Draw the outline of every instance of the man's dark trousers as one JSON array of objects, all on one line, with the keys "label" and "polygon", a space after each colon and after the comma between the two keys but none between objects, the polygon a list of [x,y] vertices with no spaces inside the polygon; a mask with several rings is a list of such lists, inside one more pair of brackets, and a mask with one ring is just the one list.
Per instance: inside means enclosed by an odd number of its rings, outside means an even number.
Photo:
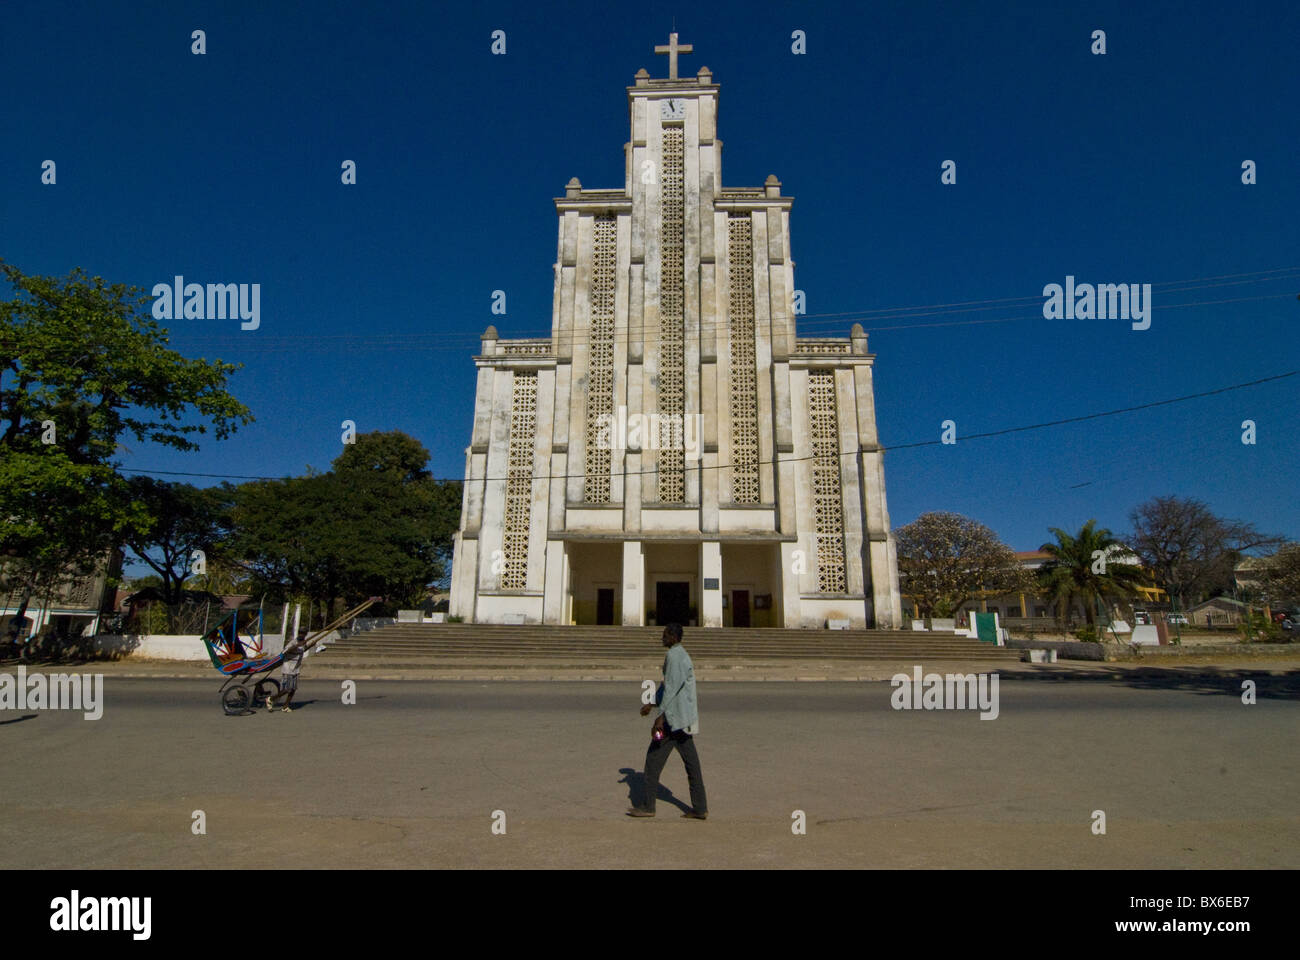
[{"label": "man's dark trousers", "polygon": [[666,729],[664,738],[658,741],[652,740],[647,752],[645,764],[645,785],[646,793],[643,809],[654,812],[661,772],[674,746],[679,752],[686,768],[693,811],[702,814],[707,812],[707,802],[699,757],[692,736],[683,731]]}]

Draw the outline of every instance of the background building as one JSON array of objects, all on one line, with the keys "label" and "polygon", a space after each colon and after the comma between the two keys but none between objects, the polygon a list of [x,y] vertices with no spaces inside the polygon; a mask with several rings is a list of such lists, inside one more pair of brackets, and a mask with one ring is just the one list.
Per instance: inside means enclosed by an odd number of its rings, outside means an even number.
[{"label": "background building", "polygon": [[[108,585],[121,575],[123,553],[115,549],[102,564],[86,575],[71,570],[61,581],[46,587],[39,587],[30,593],[24,615],[25,624],[20,628],[20,636],[34,635],[44,631],[63,638],[94,635],[98,631],[100,618],[113,612],[116,591]],[[0,596],[0,640],[7,638],[21,607],[24,591],[17,586]]]}]

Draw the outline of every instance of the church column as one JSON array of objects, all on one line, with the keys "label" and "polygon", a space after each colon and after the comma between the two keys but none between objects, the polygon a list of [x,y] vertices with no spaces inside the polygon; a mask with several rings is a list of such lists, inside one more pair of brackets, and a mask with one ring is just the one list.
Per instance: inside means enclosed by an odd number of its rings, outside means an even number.
[{"label": "church column", "polygon": [[566,553],[564,540],[549,540],[546,545],[546,556],[543,607],[543,624],[565,624],[564,615]]},{"label": "church column", "polygon": [[622,625],[627,626],[643,626],[645,611],[644,599],[645,581],[644,553],[641,541],[624,541],[623,546],[622,583]]},{"label": "church column", "polygon": [[[700,148],[698,136],[698,114],[699,100],[690,99],[687,104],[688,121],[683,125],[684,143],[682,178],[682,335],[682,397],[683,437],[685,433],[685,419],[701,412],[701,327],[702,311],[701,266],[702,257],[700,216],[712,217],[712,202],[702,203],[700,187]],[[684,456],[684,502],[698,505],[701,501],[700,474],[697,463]]]},{"label": "church column", "polygon": [[[708,628],[722,626],[722,571],[721,544],[716,541],[705,541],[700,543],[700,558],[699,565],[701,581],[700,616],[700,626]],[[707,583],[711,580],[717,584],[716,588],[709,588]]]},{"label": "church column", "polygon": [[891,538],[884,512],[882,453],[877,449],[859,453],[859,465],[862,476],[867,479],[863,493],[870,566],[868,592],[872,598],[874,609],[874,626],[882,628],[895,625],[901,621],[901,599],[898,595],[896,565]]},{"label": "church column", "polygon": [[719,529],[719,501],[720,479],[718,444],[717,358],[713,348],[713,342],[706,329],[704,342],[706,351],[701,367],[701,429],[697,435],[696,459],[693,465],[700,475],[700,530],[706,533],[716,533]]},{"label": "church column", "polygon": [[[873,605],[873,625],[879,628],[892,628],[901,624],[901,600],[897,586],[896,560],[890,533],[884,486],[883,453],[879,447],[874,404],[874,390],[872,370],[869,364],[859,364],[853,370],[858,433],[859,469],[864,482],[861,494],[861,503],[870,567],[866,573],[869,579],[868,590]],[[867,335],[860,324],[855,324],[851,332],[852,349],[855,356],[869,356]]]},{"label": "church column", "polygon": [[571,558],[567,550],[567,543],[562,558],[562,591],[561,622],[567,625],[574,623],[573,608],[573,590]]},{"label": "church column", "polygon": [[[773,438],[773,432],[765,426],[772,421],[766,417],[774,409],[771,371],[772,363],[773,292],[769,282],[773,268],[770,262],[771,239],[767,231],[772,219],[757,210],[751,215],[752,231],[752,277],[753,290],[752,307],[755,336],[754,347],[754,403],[758,413],[756,425],[758,447],[759,503],[772,503],[776,501]],[[774,189],[769,186],[768,195],[773,195]]]},{"label": "church column", "polygon": [[587,397],[590,384],[590,369],[592,332],[590,301],[590,293],[593,245],[593,219],[589,216],[575,217],[572,227],[575,251],[574,258],[572,301],[566,304],[565,320],[568,324],[575,346],[571,355],[569,378],[569,392],[565,398],[567,427],[566,446],[567,460],[572,467],[566,482],[566,501],[574,503],[586,502],[586,455]]},{"label": "church column", "polygon": [[[886,542],[887,565],[886,574],[889,590],[889,602],[890,622],[884,622],[883,618],[877,620],[877,627],[901,628],[902,622],[902,602],[898,568],[896,541],[891,531]],[[880,490],[884,491],[883,454],[877,454],[877,463],[879,471],[878,481]],[[886,529],[889,529],[889,517],[886,509],[885,516]]]},{"label": "church column", "polygon": [[[623,530],[628,533],[637,533],[641,531],[641,508],[645,498],[645,492],[653,478],[644,474],[643,464],[653,461],[641,453],[641,445],[645,440],[644,436],[637,438],[627,438],[628,447],[619,454],[624,471]],[[643,368],[640,364],[628,363],[628,378],[627,421],[631,424],[633,417],[642,416],[642,374]],[[638,443],[633,450],[633,439]]]},{"label": "church column", "polygon": [[[807,570],[806,549],[798,542],[781,542],[780,547],[780,586],[784,619],[783,626],[790,628],[802,627],[799,577],[796,571]],[[802,555],[796,558],[796,552]]]},{"label": "church column", "polygon": [[505,518],[507,480],[510,464],[510,444],[513,404],[513,377],[510,371],[502,370],[494,377],[492,397],[489,408],[491,416],[487,447],[484,458],[485,480],[483,498],[483,516],[492,520],[483,524],[479,536],[477,583],[479,593],[486,589],[493,592],[501,590],[502,573],[500,567],[493,569],[494,556],[499,561],[504,555],[504,526],[501,518]]},{"label": "church column", "polygon": [[462,617],[466,622],[474,622],[477,597],[477,579],[478,567],[477,562],[478,540],[465,538],[458,532],[454,543],[452,580],[449,607],[449,615]]},{"label": "church column", "polygon": [[867,580],[871,573],[866,561],[867,523],[863,510],[864,500],[871,486],[862,470],[857,453],[860,447],[854,390],[853,370],[840,368],[835,371],[836,409],[845,412],[838,417],[839,433],[838,447],[843,518],[843,546],[845,569],[844,589],[847,593],[869,597],[870,589]]},{"label": "church column", "polygon": [[[632,346],[629,334],[629,313],[635,286],[628,281],[632,274],[630,233],[632,221],[628,215],[623,214],[617,217],[616,232],[615,330],[614,335],[612,411],[617,418],[620,407],[627,408],[629,388],[628,372]],[[619,447],[611,452],[610,503],[623,503],[625,496],[624,480],[623,443],[624,438],[620,438]]]}]

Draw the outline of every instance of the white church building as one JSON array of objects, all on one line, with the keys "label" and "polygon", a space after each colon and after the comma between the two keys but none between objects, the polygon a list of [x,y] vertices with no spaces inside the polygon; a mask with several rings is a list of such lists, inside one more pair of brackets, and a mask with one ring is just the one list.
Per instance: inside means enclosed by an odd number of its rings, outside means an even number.
[{"label": "white church building", "polygon": [[820,628],[841,620],[854,627],[899,628],[902,610],[873,399],[873,356],[859,324],[845,337],[800,338],[796,333],[790,234],[791,201],[773,175],[760,187],[723,187],[718,127],[719,88],[706,67],[690,78],[678,78],[677,55],[692,52],[673,36],[655,52],[669,54],[669,77],[652,79],[642,68],[627,91],[630,120],[623,185],[610,189],[585,189],[575,177],[555,202],[559,227],[550,338],[504,339],[489,326],[478,357],[475,416],[466,461],[461,525],[455,541],[449,613],[468,622]]}]

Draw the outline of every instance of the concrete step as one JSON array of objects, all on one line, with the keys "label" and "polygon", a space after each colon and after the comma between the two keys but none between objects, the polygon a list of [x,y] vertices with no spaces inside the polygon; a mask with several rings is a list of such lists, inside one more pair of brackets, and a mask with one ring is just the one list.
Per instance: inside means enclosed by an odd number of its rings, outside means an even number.
[{"label": "concrete step", "polygon": [[[662,631],[655,628],[504,626],[495,625],[393,625],[343,639],[472,640],[526,639],[530,642],[571,642],[578,640],[611,642],[658,643]],[[707,643],[728,640],[750,644],[819,642],[926,642],[943,641],[972,642],[968,638],[950,633],[922,633],[907,631],[810,631],[730,628],[706,629],[690,629],[686,636],[686,643]]]},{"label": "concrete step", "polygon": [[[522,653],[610,653],[618,656],[663,657],[662,653],[652,647],[617,647],[605,644],[402,644],[384,643],[380,644],[332,644],[327,648],[339,653],[364,652],[377,653],[508,653],[518,650]],[[816,657],[837,654],[845,656],[862,653],[907,653],[911,652],[938,653],[943,652],[964,653],[1003,649],[989,644],[894,644],[859,644],[852,647],[788,647],[760,648],[729,645],[696,645],[686,648],[695,657],[746,655],[751,657],[802,656]]]},{"label": "concrete step", "polygon": [[[634,636],[648,636],[658,640],[664,627],[629,627],[555,626],[551,624],[457,623],[391,623],[370,632],[428,633],[432,635],[445,635],[462,632],[477,635],[490,635],[494,633],[551,633],[555,635]],[[783,627],[685,627],[686,636],[906,636],[954,636],[951,632],[937,631],[885,630],[789,630]]]},{"label": "concrete step", "polygon": [[[810,637],[795,635],[772,637],[733,635],[699,635],[686,638],[686,645],[707,646],[727,643],[758,647],[783,646],[935,644],[965,644],[977,642],[969,638],[949,635],[941,637],[895,636],[843,637],[832,635]],[[434,636],[393,634],[375,631],[342,638],[334,642],[399,642],[404,643],[437,642],[491,643],[510,642],[524,642],[538,644],[650,645],[660,646],[658,638],[613,636],[609,637],[516,634],[510,635],[466,635]]]},{"label": "concrete step", "polygon": [[[663,654],[659,627],[624,627],[451,624],[395,624],[332,642],[328,647],[331,662],[354,664],[364,661],[386,666],[421,665],[450,660],[499,663],[534,660],[582,664],[595,660],[659,662]],[[1018,660],[1021,653],[947,633],[924,633],[908,631],[803,631],[774,628],[687,629],[687,649],[701,663],[766,661],[993,660]]]}]

